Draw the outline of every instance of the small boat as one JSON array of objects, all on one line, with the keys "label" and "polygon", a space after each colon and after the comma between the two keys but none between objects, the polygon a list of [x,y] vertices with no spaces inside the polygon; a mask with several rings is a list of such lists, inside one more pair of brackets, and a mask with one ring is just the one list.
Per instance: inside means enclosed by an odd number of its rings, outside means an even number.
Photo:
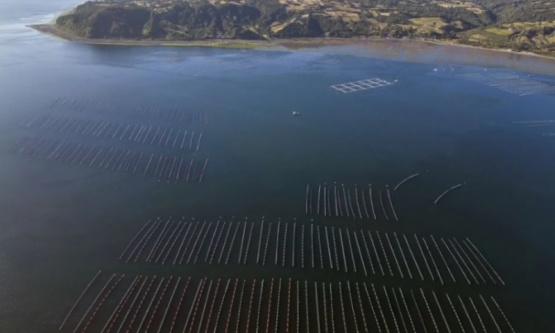
[{"label": "small boat", "polygon": [[294,116],[299,116],[300,114],[301,113],[297,111],[293,111],[292,114]]}]

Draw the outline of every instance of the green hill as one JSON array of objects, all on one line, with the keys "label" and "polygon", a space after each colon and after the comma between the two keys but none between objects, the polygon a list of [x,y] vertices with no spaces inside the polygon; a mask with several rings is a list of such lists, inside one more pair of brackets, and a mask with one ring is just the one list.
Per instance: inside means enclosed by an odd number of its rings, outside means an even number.
[{"label": "green hill", "polygon": [[543,54],[555,55],[555,0],[537,1],[479,0],[458,1],[410,0],[363,0],[359,1],[345,0],[239,0],[235,1],[215,0],[147,0],[141,1],[114,0],[84,3],[56,20],[57,27],[72,34],[91,39],[146,39],[169,40],[243,39],[330,37],[420,38],[442,40],[487,47],[530,51]]}]

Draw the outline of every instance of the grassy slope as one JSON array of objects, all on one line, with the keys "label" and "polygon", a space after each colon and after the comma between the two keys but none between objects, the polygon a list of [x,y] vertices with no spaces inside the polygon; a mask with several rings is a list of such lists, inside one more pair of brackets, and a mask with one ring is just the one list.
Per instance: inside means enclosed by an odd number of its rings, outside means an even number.
[{"label": "grassy slope", "polygon": [[[165,39],[170,43],[174,40],[187,40],[233,38],[246,39],[233,31],[251,32],[263,38],[302,38],[310,36],[301,34],[307,30],[306,23],[309,13],[315,17],[324,17],[323,33],[315,36],[346,37],[377,37],[438,39],[484,47],[530,51],[544,54],[555,55],[555,0],[536,1],[492,0],[330,0],[233,0],[185,0],[196,6],[209,2],[217,8],[235,3],[239,11],[255,7],[266,15],[253,20],[243,15],[236,14],[241,23],[237,25],[235,19],[226,18],[227,25],[216,34],[209,28],[218,22],[218,18],[197,13],[183,21],[178,22],[160,18],[154,21],[164,21],[156,27],[163,29],[163,33],[151,35],[152,27],[150,19],[146,24],[138,19],[135,26],[122,28],[122,23],[131,23],[130,15],[119,16],[113,11],[107,14],[112,21],[98,25],[94,18],[106,7],[96,3],[83,7],[77,15],[67,15],[78,18],[67,24],[59,24],[60,28],[75,33],[76,29],[92,31],[90,27],[111,26],[121,30],[122,34],[115,36],[101,30],[97,37],[85,36],[91,38]],[[172,12],[172,1],[159,2],[151,0],[147,9],[151,14],[158,15],[166,10]],[[145,9],[144,3],[123,0],[124,4],[106,6],[128,8],[128,14],[132,12],[131,7]],[[280,7],[285,9],[286,14],[273,16],[272,12]],[[143,31],[140,35],[133,35],[134,31]],[[193,26],[186,22],[197,22]],[[286,31],[285,36],[280,33]]]}]

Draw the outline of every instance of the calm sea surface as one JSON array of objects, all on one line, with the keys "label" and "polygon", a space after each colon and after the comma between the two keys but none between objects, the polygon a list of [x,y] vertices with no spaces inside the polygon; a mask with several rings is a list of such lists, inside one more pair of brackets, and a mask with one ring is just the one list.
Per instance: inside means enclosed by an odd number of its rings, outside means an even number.
[{"label": "calm sea surface", "polygon": [[[520,96],[466,79],[464,75],[489,75],[502,79],[510,74],[554,87],[555,77],[518,71],[514,68],[477,66],[475,54],[464,64],[465,50],[456,51],[460,62],[452,64],[441,48],[420,53],[395,53],[391,59],[375,57],[372,51],[354,47],[285,51],[194,48],[89,46],[66,42],[37,33],[24,25],[49,21],[55,14],[76,4],[72,1],[0,1],[0,332],[54,332],[83,287],[100,268],[114,273],[130,270],[153,273],[148,268],[119,266],[116,259],[129,240],[148,219],[168,216],[215,220],[220,216],[231,218],[308,220],[304,213],[306,184],[332,183],[393,185],[417,171],[422,175],[394,194],[401,222],[363,222],[313,218],[317,223],[358,227],[362,225],[379,230],[473,238],[507,282],[507,287],[481,287],[480,293],[496,296],[518,332],[555,332],[555,241],[555,138],[544,134],[555,133],[555,126],[527,127],[518,121],[555,119],[555,93]],[[114,121],[119,123],[182,126],[159,119],[141,118],[118,113],[102,114],[85,108],[82,113],[49,107],[60,97],[75,100],[178,108],[207,114],[208,124],[187,125],[184,129],[203,131],[202,147],[194,156],[211,157],[202,184],[173,184],[144,177],[19,156],[9,151],[23,137],[64,139],[81,144],[103,144],[109,147],[114,141],[20,126],[29,118],[42,114]],[[330,85],[376,77],[395,83],[390,86],[345,95],[333,90]],[[175,269],[171,273],[223,276],[284,275],[282,271],[229,271],[207,267]],[[466,184],[434,207],[433,202],[441,191],[460,183]],[[119,147],[141,150],[144,146],[116,141]],[[522,59],[520,68],[533,68],[534,60]],[[493,64],[497,58],[484,55],[483,64]],[[520,62],[498,57],[504,66]],[[147,145],[144,152],[156,152],[158,148]],[[308,278],[327,279],[312,272]],[[302,279],[307,276],[295,271],[293,276]],[[292,118],[293,109],[302,114]]]}]

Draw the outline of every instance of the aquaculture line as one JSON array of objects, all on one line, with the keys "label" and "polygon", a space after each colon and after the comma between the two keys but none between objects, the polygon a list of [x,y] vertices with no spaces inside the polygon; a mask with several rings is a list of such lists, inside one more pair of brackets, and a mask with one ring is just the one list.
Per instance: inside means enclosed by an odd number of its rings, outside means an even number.
[{"label": "aquaculture line", "polygon": [[294,222],[274,221],[247,221],[219,220],[215,222],[166,219],[158,218],[147,222],[132,239],[121,253],[119,260],[125,263],[142,263],[166,265],[268,265],[288,268],[333,270],[345,273],[369,276],[375,275],[434,282],[439,284],[460,283],[471,285],[494,284],[502,286],[506,284],[497,271],[474,242],[470,239],[447,238],[428,235],[407,234],[374,230],[341,228]]},{"label": "aquaculture line", "polygon": [[470,297],[419,288],[389,287],[368,282],[348,281],[331,282],[299,280],[275,277],[256,279],[218,278],[193,278],[189,276],[111,275],[99,272],[87,286],[67,315],[60,329],[75,332],[156,332],[262,332],[266,333],[293,332],[456,332],[515,332],[512,325],[494,297],[479,295]]},{"label": "aquaculture line", "polygon": [[66,164],[79,165],[119,173],[135,174],[146,178],[152,178],[173,183],[188,182],[194,182],[199,183],[203,181],[210,157],[201,158],[197,156],[189,158],[175,155],[152,153],[123,148],[78,143],[65,140],[37,137],[20,139],[10,150],[10,153],[23,157],[41,160],[62,162]]},{"label": "aquaculture line", "polygon": [[132,124],[124,124],[106,120],[97,120],[81,118],[37,114],[30,117],[21,123],[21,128],[28,129],[41,130],[62,133],[74,133],[79,135],[97,138],[105,138],[117,140],[127,143],[134,143],[165,147],[173,149],[199,151],[203,135],[202,131],[176,129],[172,127],[167,127],[147,125]]},{"label": "aquaculture line", "polygon": [[87,100],[73,99],[66,97],[59,97],[49,105],[49,110],[67,110],[75,112],[86,113],[92,112],[102,114],[132,116],[149,118],[154,119],[158,119],[182,123],[191,123],[208,124],[208,118],[207,113],[202,111],[192,111],[182,108],[177,108],[161,106],[153,106],[138,104],[133,104],[122,102],[118,103],[108,102],[100,100]]}]

